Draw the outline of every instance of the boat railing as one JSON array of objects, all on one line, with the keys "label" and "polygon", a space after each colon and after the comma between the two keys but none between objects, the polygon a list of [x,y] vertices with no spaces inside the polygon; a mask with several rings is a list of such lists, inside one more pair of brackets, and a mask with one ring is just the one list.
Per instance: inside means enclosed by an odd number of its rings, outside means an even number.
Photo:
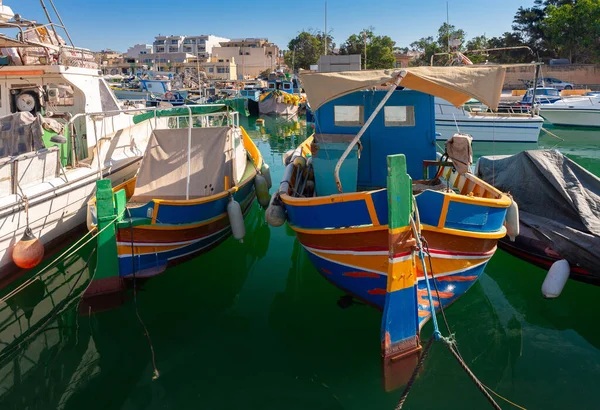
[{"label": "boat railing", "polygon": [[[212,104],[208,105],[187,105],[166,109],[158,107],[152,107],[115,110],[95,113],[81,113],[77,114],[69,121],[68,125],[69,129],[73,126],[73,122],[78,118],[90,116],[93,120],[100,119],[104,120],[108,117],[112,117],[117,114],[126,113],[140,113],[141,111],[152,112],[154,115],[146,120],[154,119],[154,130],[158,125],[158,118],[163,117],[176,118],[177,128],[182,128],[181,119],[184,118],[187,120],[185,126],[188,130],[187,165],[186,200],[189,199],[191,167],[191,150],[192,130],[194,128],[194,118],[201,118],[201,127],[206,127],[210,126],[210,118],[216,118],[225,119],[227,124],[235,127],[239,127],[239,113],[236,111],[232,111],[224,104]],[[212,112],[208,113],[193,113],[203,107],[218,108],[225,109],[225,111]],[[168,115],[170,110],[174,115]],[[98,166],[100,170],[100,162]]]}]

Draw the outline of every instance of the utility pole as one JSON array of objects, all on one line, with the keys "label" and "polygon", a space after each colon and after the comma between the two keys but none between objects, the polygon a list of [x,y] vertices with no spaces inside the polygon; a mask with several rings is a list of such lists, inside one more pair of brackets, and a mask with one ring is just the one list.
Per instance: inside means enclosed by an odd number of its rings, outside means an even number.
[{"label": "utility pole", "polygon": [[366,70],[367,68],[367,35],[366,31],[363,31],[364,47],[364,51],[365,59],[364,57],[365,63],[364,69]]}]

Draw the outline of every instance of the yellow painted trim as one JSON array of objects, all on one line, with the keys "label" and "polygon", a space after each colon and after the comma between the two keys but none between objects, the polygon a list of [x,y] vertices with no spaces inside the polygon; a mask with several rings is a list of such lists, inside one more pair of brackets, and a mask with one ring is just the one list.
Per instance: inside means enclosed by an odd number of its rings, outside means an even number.
[{"label": "yellow painted trim", "polygon": [[387,225],[370,226],[360,227],[341,228],[335,229],[309,229],[301,228],[294,226],[290,224],[290,227],[295,231],[299,233],[308,234],[324,235],[335,234],[350,234],[370,232],[381,231],[387,230]]},{"label": "yellow painted trim", "polygon": [[506,229],[503,225],[500,231],[494,232],[481,232],[465,231],[449,228],[440,228],[429,225],[422,225],[422,230],[426,231],[430,231],[440,233],[457,236],[477,238],[484,239],[498,239],[503,238],[506,234]]},{"label": "yellow painted trim", "polygon": [[443,228],[445,224],[446,219],[449,207],[450,199],[450,195],[445,194],[442,208],[437,227],[439,228]]},{"label": "yellow painted trim", "polygon": [[502,194],[502,197],[498,199],[490,198],[471,197],[462,195],[454,194],[444,194],[450,197],[450,201],[463,203],[480,206],[486,206],[496,208],[507,208],[510,206],[511,202],[510,198],[506,195]]},{"label": "yellow painted trim", "polygon": [[372,224],[376,226],[380,225],[374,204],[373,199],[371,195],[368,195],[365,199],[366,204]]},{"label": "yellow painted trim", "polygon": [[337,194],[326,196],[311,198],[298,198],[292,197],[287,194],[283,194],[280,196],[282,200],[286,205],[299,206],[312,206],[346,202],[357,201],[367,201],[368,196],[370,199],[371,194],[383,190],[381,190]]},{"label": "yellow painted trim", "polygon": [[170,231],[175,230],[184,230],[197,228],[214,222],[224,218],[228,215],[224,213],[217,216],[203,222],[195,224],[175,225],[167,225],[155,224],[155,222],[151,222],[156,225],[144,225],[136,226],[135,229],[152,230],[166,230]]},{"label": "yellow painted trim", "polygon": [[158,211],[160,205],[160,201],[156,201],[155,199],[154,203],[153,212],[151,222],[151,224],[156,224],[157,219]]},{"label": "yellow painted trim", "polygon": [[[391,229],[389,233],[393,235],[394,234],[402,233],[411,230],[411,226],[402,226],[404,227],[400,227],[392,229]],[[387,224],[386,226],[388,226]]]},{"label": "yellow painted trim", "polygon": [[184,206],[201,204],[215,201],[234,193],[238,191],[242,187],[253,180],[256,175],[256,170],[254,170],[250,176],[244,181],[240,184],[220,193],[205,197],[195,199],[185,200],[175,200],[153,199],[152,202],[159,203],[165,205],[180,206]]}]

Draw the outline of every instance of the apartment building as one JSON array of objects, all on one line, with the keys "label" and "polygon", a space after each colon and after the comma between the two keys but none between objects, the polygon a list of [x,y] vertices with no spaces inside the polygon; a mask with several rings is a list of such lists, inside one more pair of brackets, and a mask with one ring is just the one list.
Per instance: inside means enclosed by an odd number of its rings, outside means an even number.
[{"label": "apartment building", "polygon": [[155,41],[153,43],[154,53],[159,54],[186,53],[204,59],[209,59],[212,54],[213,48],[223,42],[228,42],[229,39],[212,35],[184,36],[186,35],[176,36],[171,35],[167,36],[160,35],[155,37]]},{"label": "apartment building", "polygon": [[234,39],[227,41],[221,42],[220,46],[212,48],[212,56],[217,59],[235,59],[237,67],[237,73],[240,78],[254,78],[267,69],[273,70],[278,66],[279,48],[265,38],[246,38],[242,39]]}]

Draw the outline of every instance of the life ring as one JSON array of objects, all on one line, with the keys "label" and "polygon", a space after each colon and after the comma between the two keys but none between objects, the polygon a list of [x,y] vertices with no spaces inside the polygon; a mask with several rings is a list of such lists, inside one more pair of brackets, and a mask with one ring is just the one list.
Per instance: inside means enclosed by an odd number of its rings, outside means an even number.
[{"label": "life ring", "polygon": [[164,94],[164,98],[167,100],[171,100],[175,99],[175,95],[170,91],[168,91]]}]

